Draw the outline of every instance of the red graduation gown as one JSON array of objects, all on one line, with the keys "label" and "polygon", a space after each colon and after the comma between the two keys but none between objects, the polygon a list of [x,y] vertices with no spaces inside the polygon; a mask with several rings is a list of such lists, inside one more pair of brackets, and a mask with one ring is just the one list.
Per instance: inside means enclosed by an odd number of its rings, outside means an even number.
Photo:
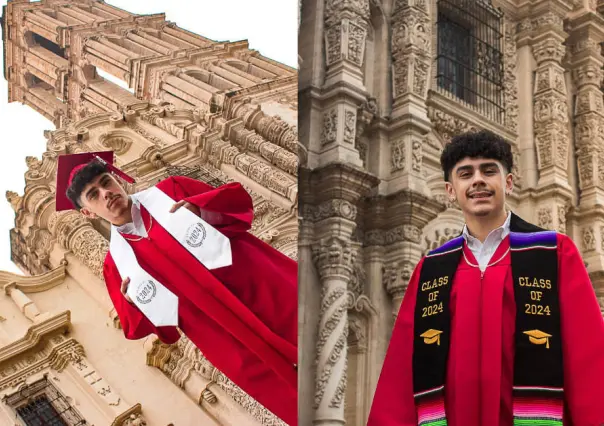
[{"label": "red graduation gown", "polygon": [[[230,266],[209,271],[170,235],[157,221],[153,220],[148,239],[129,241],[142,268],[162,283],[179,298],[179,328],[201,351],[208,360],[235,383],[269,410],[290,425],[295,425],[297,417],[297,287],[297,263],[249,233],[253,217],[252,197],[237,183],[230,183],[215,189],[199,181],[184,177],[171,177],[155,185],[175,201],[186,200],[206,211],[222,213],[221,223],[211,224],[230,239],[233,262]],[[109,252],[104,262],[104,275],[108,291],[118,314],[126,339],[140,339],[154,333],[165,343],[172,344],[179,340],[180,335],[176,327],[155,327],[137,307],[127,302],[120,292],[122,279]],[[147,211],[141,206],[145,227],[149,229],[150,217]],[[127,240],[141,237],[124,235]]]},{"label": "red graduation gown", "polygon": [[[500,262],[487,268],[481,283],[480,270],[467,264],[462,255],[455,277],[451,295],[451,340],[445,386],[445,405],[449,426],[513,426],[512,401],[515,320],[516,310],[510,256],[509,252]],[[604,323],[591,282],[577,248],[569,237],[558,233],[558,263],[566,409],[563,425],[568,426],[599,426],[604,424]],[[413,426],[418,425],[413,395],[412,364],[414,310],[422,259],[414,271],[399,312],[375,394],[367,426]],[[501,258],[509,246],[509,235],[500,245],[489,263]],[[471,263],[477,265],[476,259],[464,243],[464,252]]]}]

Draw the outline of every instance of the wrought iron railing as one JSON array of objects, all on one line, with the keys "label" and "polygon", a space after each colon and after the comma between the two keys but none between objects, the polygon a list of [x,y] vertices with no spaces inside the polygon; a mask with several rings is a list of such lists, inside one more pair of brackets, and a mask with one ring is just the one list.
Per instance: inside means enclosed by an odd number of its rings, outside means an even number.
[{"label": "wrought iron railing", "polygon": [[502,13],[485,0],[438,0],[437,37],[436,81],[439,91],[447,93],[484,116],[497,122],[503,122],[505,109],[504,96],[503,25]]}]

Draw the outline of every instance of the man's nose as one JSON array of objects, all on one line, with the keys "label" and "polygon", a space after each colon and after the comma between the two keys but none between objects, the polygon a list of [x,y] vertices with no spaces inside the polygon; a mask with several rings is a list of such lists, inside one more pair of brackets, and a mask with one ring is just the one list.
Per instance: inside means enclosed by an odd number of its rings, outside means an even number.
[{"label": "man's nose", "polygon": [[473,176],[472,184],[473,186],[484,185],[485,183],[484,177],[482,172],[480,170],[476,170]]},{"label": "man's nose", "polygon": [[100,190],[102,191],[103,199],[107,200],[112,197],[110,196],[112,195],[111,191],[104,189]]}]

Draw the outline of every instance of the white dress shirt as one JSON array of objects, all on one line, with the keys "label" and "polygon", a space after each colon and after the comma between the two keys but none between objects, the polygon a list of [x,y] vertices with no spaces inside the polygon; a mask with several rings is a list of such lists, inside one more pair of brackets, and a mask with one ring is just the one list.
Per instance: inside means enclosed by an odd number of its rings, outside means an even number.
[{"label": "white dress shirt", "polygon": [[490,260],[500,244],[510,232],[511,211],[508,215],[506,220],[503,225],[491,231],[483,243],[478,239],[469,234],[467,225],[464,225],[463,232],[462,234],[469,248],[472,252],[478,263],[480,269],[483,273]]},{"label": "white dress shirt", "polygon": [[121,226],[117,227],[117,231],[123,234],[135,235],[142,237],[148,237],[145,227],[140,208],[140,201],[132,199],[132,204],[131,213],[133,221],[125,224]]}]

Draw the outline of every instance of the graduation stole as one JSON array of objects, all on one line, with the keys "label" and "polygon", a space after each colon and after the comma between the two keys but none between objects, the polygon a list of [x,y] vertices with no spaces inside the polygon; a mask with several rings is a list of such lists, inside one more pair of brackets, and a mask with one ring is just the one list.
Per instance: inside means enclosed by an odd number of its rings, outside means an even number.
[{"label": "graduation stole", "polygon": [[[157,222],[204,266],[210,270],[232,265],[231,247],[229,239],[205,221],[184,207],[180,208],[173,213],[169,211],[176,201],[154,186],[131,196],[134,202],[138,201],[146,208],[153,220]],[[127,292],[133,302],[150,321],[156,326],[178,326],[178,298],[158,280],[145,271],[139,264],[132,247],[118,231],[116,227],[112,226],[110,245],[110,251],[122,280],[129,276],[130,282]]]},{"label": "graduation stole", "polygon": [[[517,308],[516,314],[513,401],[514,426],[537,424],[544,426],[561,426],[563,415],[563,372],[560,317],[558,290],[558,265],[556,232],[542,229],[526,222],[512,212],[510,227],[510,250],[515,299]],[[413,383],[419,426],[447,426],[444,400],[446,370],[450,339],[450,297],[453,279],[461,258],[464,240],[463,236],[458,236],[431,252],[425,257],[419,280],[414,318]]]}]

